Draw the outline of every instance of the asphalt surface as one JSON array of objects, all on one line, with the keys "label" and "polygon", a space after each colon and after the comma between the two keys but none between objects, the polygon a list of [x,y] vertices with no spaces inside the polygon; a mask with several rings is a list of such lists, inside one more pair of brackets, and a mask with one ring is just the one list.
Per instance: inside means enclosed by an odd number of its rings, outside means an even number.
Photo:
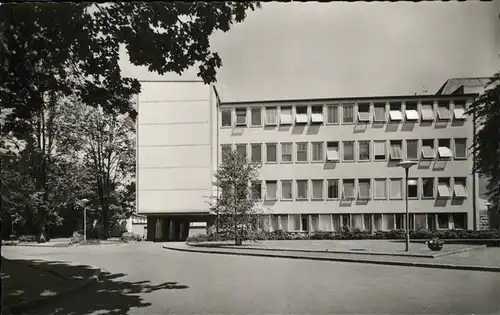
[{"label": "asphalt surface", "polygon": [[258,257],[233,256],[180,252],[162,249],[159,243],[74,247],[68,248],[2,247],[2,254],[8,258],[41,259],[55,261],[71,261],[73,265],[78,264],[98,266],[106,272],[100,282],[57,304],[48,305],[32,312],[38,314],[65,314],[72,315],[97,314],[296,314],[498,314],[500,310],[500,275],[486,272],[447,270],[285,259],[274,259]]}]

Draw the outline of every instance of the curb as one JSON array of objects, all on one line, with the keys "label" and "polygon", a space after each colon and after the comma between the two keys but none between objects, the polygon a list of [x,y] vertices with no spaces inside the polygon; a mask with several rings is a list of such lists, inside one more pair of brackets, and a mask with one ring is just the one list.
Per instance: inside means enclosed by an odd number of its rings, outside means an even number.
[{"label": "curb", "polygon": [[[451,251],[433,254],[409,254],[391,253],[363,251],[353,251],[331,250],[317,250],[281,248],[271,248],[245,247],[244,250],[278,251],[289,252],[317,253],[325,253],[344,254],[363,255],[386,256],[406,257],[425,258],[435,258],[455,254],[469,251],[474,250],[483,249],[487,247],[486,245],[479,245],[469,248],[464,248]],[[203,244],[189,243],[185,243],[189,246],[195,247],[210,248],[225,248],[237,250],[239,248],[232,245],[223,246],[217,245],[211,245],[207,246]]]},{"label": "curb", "polygon": [[[99,281],[99,276],[101,272],[101,268],[95,268],[91,266],[92,268],[96,269],[90,278],[84,281],[76,284],[68,289],[60,292],[53,296],[41,297],[28,301],[23,302],[19,304],[8,307],[2,307],[2,314],[19,314],[24,313],[34,308],[40,307],[46,304],[54,302],[70,294],[82,289],[91,284]],[[31,267],[43,269],[50,273],[69,280],[70,279],[51,270],[42,267],[36,266]]]},{"label": "curb", "polygon": [[466,265],[453,265],[449,264],[427,263],[409,262],[393,261],[386,261],[363,259],[342,258],[328,257],[303,256],[295,255],[265,254],[246,253],[233,251],[234,252],[227,252],[203,250],[195,249],[172,247],[165,245],[161,246],[166,249],[178,251],[214,254],[230,255],[278,258],[299,259],[307,260],[324,261],[347,262],[370,264],[399,266],[427,268],[442,269],[461,270],[474,271],[493,272],[500,273],[500,267]]}]

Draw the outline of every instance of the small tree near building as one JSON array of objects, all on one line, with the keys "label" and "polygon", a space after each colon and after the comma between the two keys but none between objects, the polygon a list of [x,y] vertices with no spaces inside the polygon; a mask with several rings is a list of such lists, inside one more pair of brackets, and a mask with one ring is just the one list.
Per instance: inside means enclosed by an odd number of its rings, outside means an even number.
[{"label": "small tree near building", "polygon": [[261,213],[257,206],[258,199],[260,199],[260,184],[258,192],[252,189],[252,183],[258,181],[259,165],[248,163],[246,158],[235,151],[230,151],[224,155],[222,163],[215,175],[215,184],[218,189],[219,195],[211,197],[211,210],[216,213],[218,217],[216,222],[219,233],[223,233],[234,239],[236,245],[241,245],[244,240],[255,240],[257,232],[260,226],[261,218]]}]

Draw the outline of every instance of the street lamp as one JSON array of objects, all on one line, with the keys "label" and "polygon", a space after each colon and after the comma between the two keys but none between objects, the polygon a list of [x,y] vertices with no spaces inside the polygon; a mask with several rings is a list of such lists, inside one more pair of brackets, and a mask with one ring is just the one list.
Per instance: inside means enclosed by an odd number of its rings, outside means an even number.
[{"label": "street lamp", "polygon": [[84,243],[86,240],[86,205],[89,201],[88,199],[84,198],[80,200],[79,199],[78,204],[82,207],[83,207],[84,218],[83,231]]},{"label": "street lamp", "polygon": [[405,191],[405,196],[406,216],[406,225],[405,223],[406,229],[406,250],[404,251],[408,252],[409,250],[409,239],[410,241],[409,232],[409,217],[408,196],[408,176],[409,170],[410,168],[418,163],[414,161],[410,161],[406,160],[401,162],[398,165],[405,169],[405,180],[406,184]]}]

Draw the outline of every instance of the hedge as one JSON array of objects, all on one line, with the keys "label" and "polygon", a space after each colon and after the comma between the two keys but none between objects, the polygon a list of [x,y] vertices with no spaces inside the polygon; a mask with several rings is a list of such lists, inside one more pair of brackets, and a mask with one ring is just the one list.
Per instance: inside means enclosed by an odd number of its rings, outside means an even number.
[{"label": "hedge", "polygon": [[[377,231],[373,233],[362,231],[358,229],[334,232],[321,231],[313,232],[310,234],[302,232],[290,232],[279,230],[271,232],[261,231],[255,232],[253,239],[258,240],[350,240],[359,239],[357,240],[368,239],[405,239],[405,230]],[[430,239],[436,237],[442,239],[500,239],[500,229],[475,231],[471,230],[441,230],[439,231],[422,229],[410,230],[410,239]],[[205,235],[199,235],[187,238],[187,242],[224,241],[235,240],[227,234],[221,234],[210,233]]]}]

